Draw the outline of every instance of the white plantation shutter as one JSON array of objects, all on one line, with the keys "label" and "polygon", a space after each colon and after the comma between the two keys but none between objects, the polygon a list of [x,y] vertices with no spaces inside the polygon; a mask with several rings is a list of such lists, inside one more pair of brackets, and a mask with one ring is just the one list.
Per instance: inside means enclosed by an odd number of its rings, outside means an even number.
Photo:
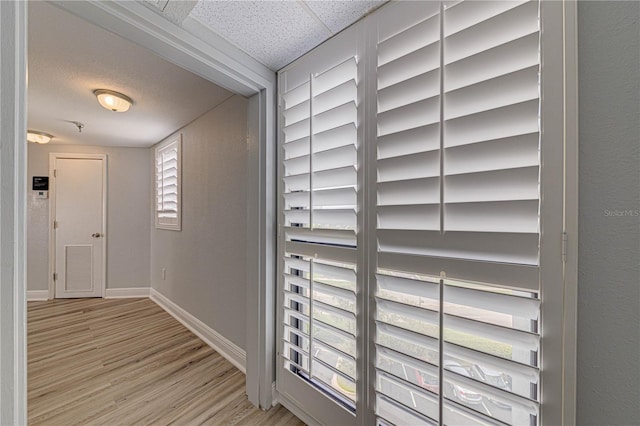
[{"label": "white plantation shutter", "polygon": [[177,136],[159,145],[155,150],[156,172],[156,227],[160,228],[169,229],[180,230],[181,226],[180,217],[180,193],[181,135]]},{"label": "white plantation shutter", "polygon": [[[384,422],[403,424],[419,420],[451,424],[489,424],[496,420],[509,424],[537,424],[539,405],[538,383],[539,329],[539,183],[540,165],[539,34],[537,2],[462,2],[415,7],[405,20],[380,20],[377,49],[377,214],[376,323],[377,413]],[[416,65],[394,68],[394,60]],[[398,76],[390,79],[387,69],[397,69]],[[393,56],[387,50],[393,44]]]},{"label": "white plantation shutter", "polygon": [[346,47],[338,57],[293,69],[283,75],[281,92],[282,130],[282,200],[283,260],[281,360],[287,378],[293,379],[290,387],[282,386],[280,392],[288,392],[297,398],[311,385],[335,405],[354,410],[356,401],[357,269],[356,253],[357,243],[358,90],[358,65],[354,48]]},{"label": "white plantation shutter", "polygon": [[[557,82],[562,80],[557,57],[550,57],[555,40],[544,39],[560,32],[542,18],[561,16],[555,3],[542,5],[539,1],[392,2],[344,33],[364,37],[365,51],[349,57],[334,43],[337,59],[327,67],[328,47],[314,51],[280,73],[282,101],[282,257],[281,292],[283,363],[286,371],[317,385],[309,395],[339,393],[335,378],[359,390],[356,394],[343,393],[332,398],[356,409],[355,417],[332,417],[331,407],[300,393],[295,396],[289,373],[278,378],[278,391],[285,389],[284,402],[300,406],[322,424],[437,425],[534,425],[558,423],[558,354],[548,342],[559,335],[556,324],[542,321],[545,313],[561,318],[561,309],[549,296],[562,286],[561,230],[562,206],[562,127]],[[363,80],[336,71],[349,69]],[[314,370],[330,378],[314,380]],[[311,72],[314,62],[326,65]]]},{"label": "white plantation shutter", "polygon": [[375,387],[376,391],[375,411],[379,419],[389,424],[414,424],[437,423],[439,418],[439,358],[440,290],[439,281],[419,274],[420,268],[403,265],[422,262],[419,244],[409,247],[417,237],[439,233],[441,225],[441,134],[440,4],[435,2],[426,4],[417,2],[398,19],[380,17],[376,48],[377,87],[376,196],[375,221],[377,259],[375,271],[376,331],[374,337],[376,352],[374,362],[376,369]]}]

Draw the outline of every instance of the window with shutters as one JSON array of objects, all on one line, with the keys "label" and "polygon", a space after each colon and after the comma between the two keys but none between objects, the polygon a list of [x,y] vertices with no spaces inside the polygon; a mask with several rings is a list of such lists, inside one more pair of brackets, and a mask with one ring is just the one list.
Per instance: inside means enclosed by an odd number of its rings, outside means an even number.
[{"label": "window with shutters", "polygon": [[174,230],[181,230],[181,208],[180,204],[181,190],[181,136],[180,134],[175,137],[158,145],[155,149],[156,193],[156,205],[155,218],[156,228]]},{"label": "window with shutters", "polygon": [[531,1],[392,2],[280,72],[281,183],[280,188],[280,335],[278,389],[285,405],[298,406],[321,424],[437,425],[486,424],[533,425],[560,423],[562,338],[551,318],[562,318],[562,309],[554,302],[563,295],[563,261],[559,248],[563,232],[563,138],[562,3]]}]

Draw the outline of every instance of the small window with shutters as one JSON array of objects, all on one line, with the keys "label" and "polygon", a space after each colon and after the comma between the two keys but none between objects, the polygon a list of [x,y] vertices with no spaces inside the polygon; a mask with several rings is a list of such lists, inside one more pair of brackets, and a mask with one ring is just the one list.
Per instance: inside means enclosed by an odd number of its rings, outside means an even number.
[{"label": "small window with shutters", "polygon": [[181,133],[158,145],[155,150],[156,190],[156,205],[155,218],[156,228],[172,230],[181,230],[181,151]]}]

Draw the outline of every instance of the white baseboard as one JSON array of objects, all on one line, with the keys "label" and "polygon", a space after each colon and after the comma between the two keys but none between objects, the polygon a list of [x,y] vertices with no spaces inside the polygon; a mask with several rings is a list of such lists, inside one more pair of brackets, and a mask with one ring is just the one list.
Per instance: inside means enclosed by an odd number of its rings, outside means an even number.
[{"label": "white baseboard", "polygon": [[142,298],[150,296],[150,287],[138,287],[134,288],[108,288],[105,290],[105,294],[104,298],[108,299],[127,298]]},{"label": "white baseboard", "polygon": [[31,290],[26,292],[27,300],[28,301],[44,301],[49,300],[49,291],[47,290]]},{"label": "white baseboard", "polygon": [[150,289],[150,299],[161,307],[206,343],[240,370],[244,374],[246,374],[246,352],[211,328],[188,312],[154,289]]}]

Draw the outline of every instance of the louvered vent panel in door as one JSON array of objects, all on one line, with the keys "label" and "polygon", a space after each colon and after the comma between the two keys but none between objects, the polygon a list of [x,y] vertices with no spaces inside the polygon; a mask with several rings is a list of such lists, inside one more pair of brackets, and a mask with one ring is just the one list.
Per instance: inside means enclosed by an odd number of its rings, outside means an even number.
[{"label": "louvered vent panel in door", "polygon": [[93,245],[67,245],[64,247],[65,275],[65,290],[70,291],[88,292],[92,291],[94,287],[93,266]]},{"label": "louvered vent panel in door", "polygon": [[284,277],[284,332],[283,351],[285,367],[303,380],[309,381],[346,406],[356,407],[356,279],[357,181],[357,125],[358,121],[357,62],[354,56],[319,72],[311,74],[308,80],[283,94],[284,138],[284,216],[285,220]]},{"label": "louvered vent panel in door", "polygon": [[380,17],[377,48],[377,159],[376,206],[378,261],[375,278],[376,315],[375,320],[376,414],[382,422],[394,424],[421,424],[439,421],[439,306],[440,296],[439,281],[412,268],[383,261],[382,254],[413,258],[404,241],[417,233],[425,234],[440,233],[440,169],[441,144],[440,137],[440,22],[439,3],[417,3],[410,6],[411,10],[400,18],[386,20]]}]

